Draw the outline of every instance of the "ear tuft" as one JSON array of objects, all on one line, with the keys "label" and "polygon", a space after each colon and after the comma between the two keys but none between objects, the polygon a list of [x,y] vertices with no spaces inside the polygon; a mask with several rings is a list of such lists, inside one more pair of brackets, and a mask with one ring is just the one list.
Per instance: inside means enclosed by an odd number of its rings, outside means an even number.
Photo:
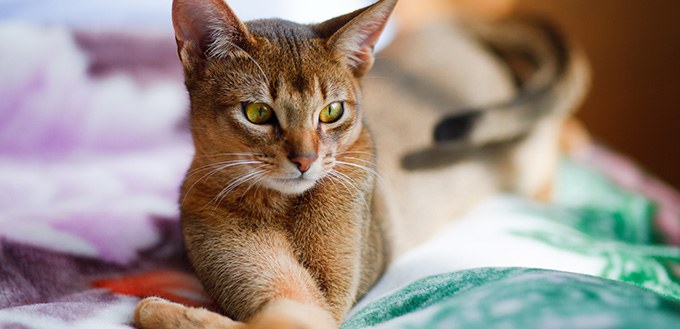
[{"label": "ear tuft", "polygon": [[340,55],[344,57],[352,68],[356,77],[362,77],[371,67],[374,60],[374,49],[379,37],[384,29],[391,14],[397,4],[397,0],[380,0],[372,5],[349,14],[335,18],[320,24],[320,29],[325,30],[337,28],[328,41],[331,48]]},{"label": "ear tuft", "polygon": [[240,49],[240,45],[249,42],[251,38],[245,26],[223,0],[173,0],[172,17],[180,58],[185,67],[191,67],[212,57],[223,57],[234,51]]}]

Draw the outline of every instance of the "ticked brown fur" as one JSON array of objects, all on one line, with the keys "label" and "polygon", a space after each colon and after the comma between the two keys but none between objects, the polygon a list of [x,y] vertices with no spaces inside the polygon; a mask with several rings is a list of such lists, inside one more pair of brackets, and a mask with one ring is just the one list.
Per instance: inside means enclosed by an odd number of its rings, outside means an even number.
[{"label": "ticked brown fur", "polygon": [[[182,186],[181,221],[188,255],[199,278],[227,318],[221,319],[202,310],[190,309],[158,299],[146,299],[136,308],[136,323],[143,328],[197,328],[218,323],[225,328],[248,326],[267,328],[336,328],[359,297],[364,294],[384,270],[389,260],[385,224],[381,215],[373,213],[375,184],[373,143],[363,118],[359,80],[372,65],[374,46],[397,0],[383,0],[371,6],[317,25],[301,25],[281,20],[265,20],[242,23],[222,0],[188,1],[176,0],[173,5],[173,16],[179,53],[191,101],[190,124],[195,147],[194,160]],[[250,122],[244,111],[249,104],[265,104],[274,111],[272,120],[262,124]],[[339,101],[344,111],[336,122],[320,121],[320,111]]]}]

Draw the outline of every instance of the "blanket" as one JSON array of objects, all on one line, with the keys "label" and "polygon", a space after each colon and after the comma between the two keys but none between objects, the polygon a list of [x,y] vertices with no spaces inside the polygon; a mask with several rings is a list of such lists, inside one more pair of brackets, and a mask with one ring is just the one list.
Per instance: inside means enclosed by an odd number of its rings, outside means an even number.
[{"label": "blanket", "polygon": [[[177,207],[178,186],[191,159],[192,148],[186,125],[187,98],[171,35],[164,33],[115,33],[2,22],[0,26],[0,144],[0,328],[134,328],[132,316],[136,303],[145,296],[158,296],[194,307],[215,308],[191,271],[182,246]],[[601,328],[680,327],[680,248],[673,246],[680,244],[680,195],[629,160],[599,145],[589,145],[562,162],[551,202],[539,203],[511,195],[500,195],[484,202],[440,233],[436,238],[397,259],[373,289],[356,305],[342,327],[347,328]]]}]

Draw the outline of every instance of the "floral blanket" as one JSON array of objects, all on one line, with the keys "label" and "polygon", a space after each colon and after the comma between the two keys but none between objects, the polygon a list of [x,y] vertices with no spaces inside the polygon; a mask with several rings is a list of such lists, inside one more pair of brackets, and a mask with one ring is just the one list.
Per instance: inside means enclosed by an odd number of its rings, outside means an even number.
[{"label": "floral blanket", "polygon": [[[192,274],[182,249],[177,210],[178,188],[193,152],[185,123],[187,100],[171,35],[87,32],[0,22],[0,264],[0,328],[131,328],[134,306],[144,296],[154,295],[194,306],[213,307]],[[488,201],[445,229],[437,238],[398,259],[371,292],[355,307],[343,327],[347,328],[514,328],[599,328],[680,327],[680,249],[670,245],[680,245],[680,196],[626,160],[601,147],[592,146],[563,162],[552,201],[546,205],[504,194]]]}]

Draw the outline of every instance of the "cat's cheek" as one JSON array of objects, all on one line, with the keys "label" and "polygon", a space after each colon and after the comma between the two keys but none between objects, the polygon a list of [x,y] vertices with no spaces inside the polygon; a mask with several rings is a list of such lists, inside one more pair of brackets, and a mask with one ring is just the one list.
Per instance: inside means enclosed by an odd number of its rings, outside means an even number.
[{"label": "cat's cheek", "polygon": [[350,127],[344,127],[331,130],[327,133],[323,134],[322,139],[323,143],[326,147],[325,146],[326,151],[320,154],[335,154],[339,152],[345,151],[351,148],[354,143],[358,140],[361,132],[360,128],[356,126],[352,126]]}]

